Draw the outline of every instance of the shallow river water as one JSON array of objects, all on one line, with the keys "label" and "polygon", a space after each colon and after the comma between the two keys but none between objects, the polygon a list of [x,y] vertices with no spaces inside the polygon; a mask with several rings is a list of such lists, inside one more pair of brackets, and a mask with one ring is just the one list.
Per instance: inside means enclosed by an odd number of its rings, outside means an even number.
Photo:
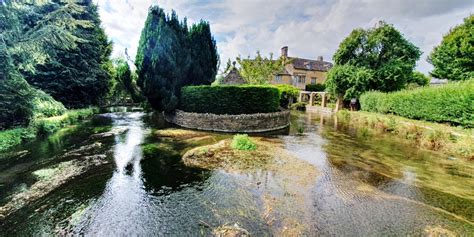
[{"label": "shallow river water", "polygon": [[[231,233],[224,230],[240,230],[254,236],[400,236],[413,235],[474,236],[474,162],[444,156],[438,153],[419,150],[402,141],[382,136],[372,138],[364,136],[329,117],[310,113],[296,113],[292,115],[292,124],[289,131],[264,136],[281,142],[283,147],[300,164],[285,163],[286,171],[254,169],[236,171],[210,170],[186,167],[180,159],[183,153],[194,146],[214,143],[231,135],[208,133],[200,142],[188,143],[177,141],[171,144],[155,136],[156,132],[169,127],[159,115],[153,115],[118,107],[114,112],[105,113],[81,125],[68,128],[48,138],[41,139],[0,156],[0,236],[63,235],[111,236],[136,235],[141,236],[156,235],[193,236]],[[151,143],[165,146],[156,153],[145,155],[146,145]]]}]

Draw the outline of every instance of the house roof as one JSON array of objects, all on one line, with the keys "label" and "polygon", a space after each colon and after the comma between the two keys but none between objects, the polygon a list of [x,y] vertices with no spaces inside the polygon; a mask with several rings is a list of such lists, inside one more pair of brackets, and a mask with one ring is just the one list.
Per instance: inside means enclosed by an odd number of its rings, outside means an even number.
[{"label": "house roof", "polygon": [[288,57],[292,62],[291,64],[293,65],[295,69],[309,70],[316,71],[328,71],[331,67],[332,69],[333,64],[329,62],[323,61],[306,59],[294,57]]}]

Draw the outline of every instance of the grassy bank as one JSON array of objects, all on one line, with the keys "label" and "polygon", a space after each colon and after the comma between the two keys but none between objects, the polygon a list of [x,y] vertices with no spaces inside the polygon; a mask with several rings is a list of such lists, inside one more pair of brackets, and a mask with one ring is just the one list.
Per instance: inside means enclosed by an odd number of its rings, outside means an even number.
[{"label": "grassy bank", "polygon": [[423,87],[412,90],[406,90],[389,93],[375,92],[368,92],[362,95],[360,99],[361,107],[363,111],[397,115],[408,118],[441,123],[447,123],[458,126],[459,125],[468,128],[474,128],[474,79],[472,80],[452,83],[437,87]]},{"label": "grassy bank", "polygon": [[98,112],[98,108],[88,108],[86,109],[70,110],[60,116],[51,117],[47,118],[37,118],[32,121],[28,127],[23,127],[5,130],[0,132],[0,152],[8,151],[7,150],[22,143],[30,141],[40,136],[45,136],[53,133],[66,126],[74,124],[89,117],[94,114]]},{"label": "grassy bank", "polygon": [[337,118],[346,123],[351,127],[357,129],[358,134],[364,136],[371,136],[383,133],[394,135],[407,140],[419,148],[438,151],[445,153],[451,156],[467,158],[468,159],[474,159],[474,129],[465,129],[458,127],[454,127],[443,124],[434,123],[404,118],[399,116],[360,111],[356,112],[351,112],[344,110],[336,114]]}]

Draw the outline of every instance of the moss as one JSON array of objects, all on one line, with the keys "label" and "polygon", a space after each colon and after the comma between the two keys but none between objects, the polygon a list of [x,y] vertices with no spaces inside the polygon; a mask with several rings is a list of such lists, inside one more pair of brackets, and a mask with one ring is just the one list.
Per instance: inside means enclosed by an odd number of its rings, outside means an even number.
[{"label": "moss", "polygon": [[253,151],[257,149],[257,147],[255,143],[251,140],[247,134],[238,134],[234,136],[232,140],[231,147],[234,149],[246,151]]}]

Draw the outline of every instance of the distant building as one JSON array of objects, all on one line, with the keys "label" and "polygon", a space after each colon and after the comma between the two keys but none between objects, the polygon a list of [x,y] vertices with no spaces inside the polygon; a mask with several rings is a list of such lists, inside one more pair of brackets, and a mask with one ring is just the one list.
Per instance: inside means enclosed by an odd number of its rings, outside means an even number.
[{"label": "distant building", "polygon": [[323,56],[318,56],[316,60],[293,57],[288,57],[288,46],[281,47],[281,56],[288,58],[291,62],[290,64],[286,65],[285,69],[280,73],[276,74],[271,82],[273,84],[287,84],[292,85],[302,90],[309,84],[323,83],[327,79],[327,75],[328,71],[332,68],[333,64],[329,62],[323,60]]},{"label": "distant building", "polygon": [[228,85],[238,85],[245,84],[245,81],[235,66],[236,62],[233,62],[233,66],[231,70],[229,72],[224,78],[222,82],[219,84]]}]

